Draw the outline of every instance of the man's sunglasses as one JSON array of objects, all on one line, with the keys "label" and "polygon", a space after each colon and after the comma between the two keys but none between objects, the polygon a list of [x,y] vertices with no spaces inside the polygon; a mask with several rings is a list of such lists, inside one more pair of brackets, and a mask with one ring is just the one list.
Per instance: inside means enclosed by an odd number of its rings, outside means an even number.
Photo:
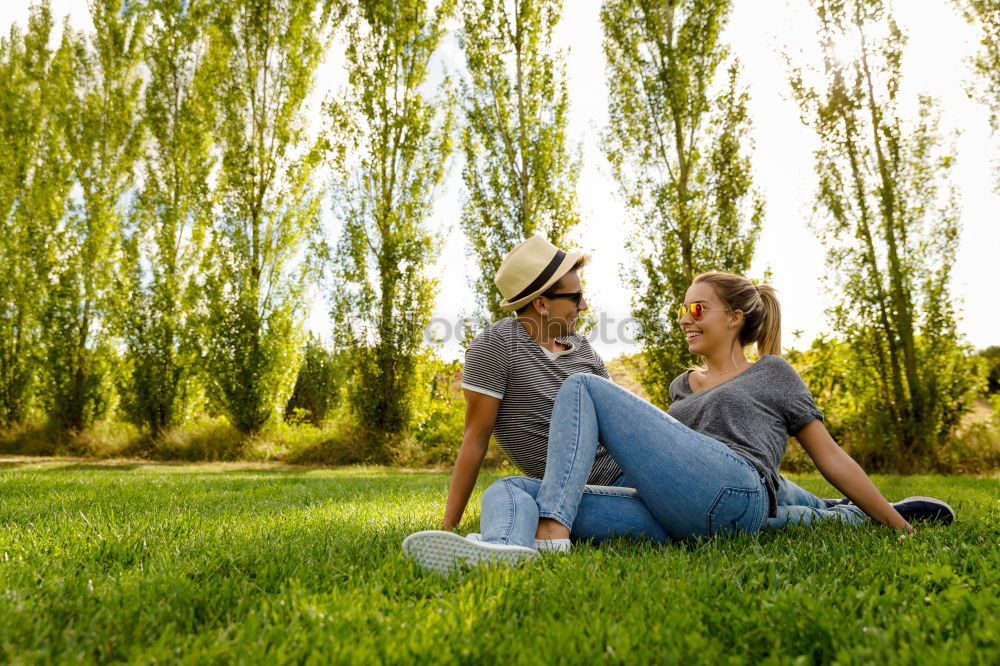
[{"label": "man's sunglasses", "polygon": [[574,301],[575,306],[579,307],[580,302],[583,297],[583,291],[578,292],[568,293],[551,293],[543,294],[544,297],[549,298],[562,298]]}]

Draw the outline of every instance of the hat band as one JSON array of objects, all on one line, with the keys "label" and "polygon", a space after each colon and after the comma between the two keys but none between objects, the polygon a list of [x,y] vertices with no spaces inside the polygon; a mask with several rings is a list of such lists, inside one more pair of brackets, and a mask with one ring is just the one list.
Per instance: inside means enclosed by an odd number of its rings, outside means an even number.
[{"label": "hat band", "polygon": [[544,285],[551,277],[555,272],[566,256],[565,252],[558,249],[553,258],[541,273],[524,289],[510,300],[511,303],[515,302],[536,291]]}]

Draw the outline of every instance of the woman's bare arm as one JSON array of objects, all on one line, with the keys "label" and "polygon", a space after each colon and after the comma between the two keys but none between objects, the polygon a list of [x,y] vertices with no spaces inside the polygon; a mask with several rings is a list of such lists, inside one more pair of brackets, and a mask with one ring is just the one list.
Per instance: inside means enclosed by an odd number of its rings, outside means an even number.
[{"label": "woman's bare arm", "polygon": [[912,527],[881,494],[858,464],[836,444],[821,421],[817,419],[804,427],[797,433],[796,437],[826,480],[839,490],[874,520],[895,529],[913,531]]}]

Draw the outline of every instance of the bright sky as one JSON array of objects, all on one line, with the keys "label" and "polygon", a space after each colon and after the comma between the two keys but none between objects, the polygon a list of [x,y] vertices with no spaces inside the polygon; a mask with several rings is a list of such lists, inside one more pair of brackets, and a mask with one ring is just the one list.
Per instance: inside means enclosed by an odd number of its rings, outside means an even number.
[{"label": "bright sky", "polygon": [[[755,182],[766,200],[766,216],[751,276],[758,277],[769,268],[783,305],[784,345],[802,347],[828,328],[823,309],[829,306],[823,249],[808,225],[816,186],[812,158],[816,138],[801,124],[797,108],[790,98],[782,52],[801,53],[806,62],[819,63],[814,14],[802,0],[737,0],[725,37],[743,64],[743,81],[749,87],[755,147],[753,155]],[[958,159],[953,174],[961,194],[963,233],[953,276],[952,293],[965,304],[959,330],[978,348],[1000,343],[1000,310],[996,306],[996,259],[1000,254],[999,197],[994,191],[1000,142],[990,134],[986,109],[966,96],[966,84],[973,76],[966,61],[977,49],[976,31],[948,3],[937,0],[908,0],[896,3],[896,20],[910,36],[904,60],[902,97],[912,99],[922,92],[938,97],[944,110],[942,129],[945,133],[960,132],[955,144]],[[623,266],[631,264],[623,245],[626,234],[624,209],[597,140],[606,122],[607,97],[598,0],[570,0],[556,35],[557,43],[569,50],[568,67],[571,107],[571,137],[582,146],[584,164],[578,189],[582,216],[577,238],[595,258],[587,271],[588,298],[593,308],[619,323],[628,317],[629,293],[622,283]],[[462,313],[472,313],[474,298],[468,283],[474,272],[458,222],[461,204],[461,165],[456,159],[430,225],[447,237],[435,275],[442,276],[436,316],[453,323]],[[343,80],[341,54],[334,53],[320,73],[318,93],[336,90]],[[91,27],[83,0],[52,0],[56,16],[70,14],[76,27]],[[0,4],[0,26],[27,19],[29,1],[20,0]],[[592,344],[606,359],[635,349],[627,341],[597,339]],[[460,73],[463,59],[453,39],[443,46],[441,58],[445,68]],[[327,331],[327,304],[318,298],[309,321],[314,330]],[[452,342],[441,351],[446,356],[456,356],[459,348]],[[334,233],[338,226],[327,209],[326,226]],[[790,334],[796,329],[804,332],[797,341]]]}]

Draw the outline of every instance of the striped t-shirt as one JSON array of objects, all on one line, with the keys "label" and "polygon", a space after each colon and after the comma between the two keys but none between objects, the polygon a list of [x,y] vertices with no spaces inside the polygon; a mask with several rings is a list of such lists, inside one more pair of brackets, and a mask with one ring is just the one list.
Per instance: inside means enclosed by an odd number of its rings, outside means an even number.
[{"label": "striped t-shirt", "polygon": [[[575,334],[556,339],[569,348],[561,352],[550,352],[534,341],[515,318],[507,317],[488,326],[473,340],[466,352],[462,383],[463,388],[501,399],[493,434],[498,444],[509,460],[528,477],[543,478],[545,470],[550,420],[556,395],[566,378],[575,373],[591,373],[610,379],[605,365],[584,337]],[[599,445],[588,483],[592,485],[609,485],[623,473],[603,445]]]}]

